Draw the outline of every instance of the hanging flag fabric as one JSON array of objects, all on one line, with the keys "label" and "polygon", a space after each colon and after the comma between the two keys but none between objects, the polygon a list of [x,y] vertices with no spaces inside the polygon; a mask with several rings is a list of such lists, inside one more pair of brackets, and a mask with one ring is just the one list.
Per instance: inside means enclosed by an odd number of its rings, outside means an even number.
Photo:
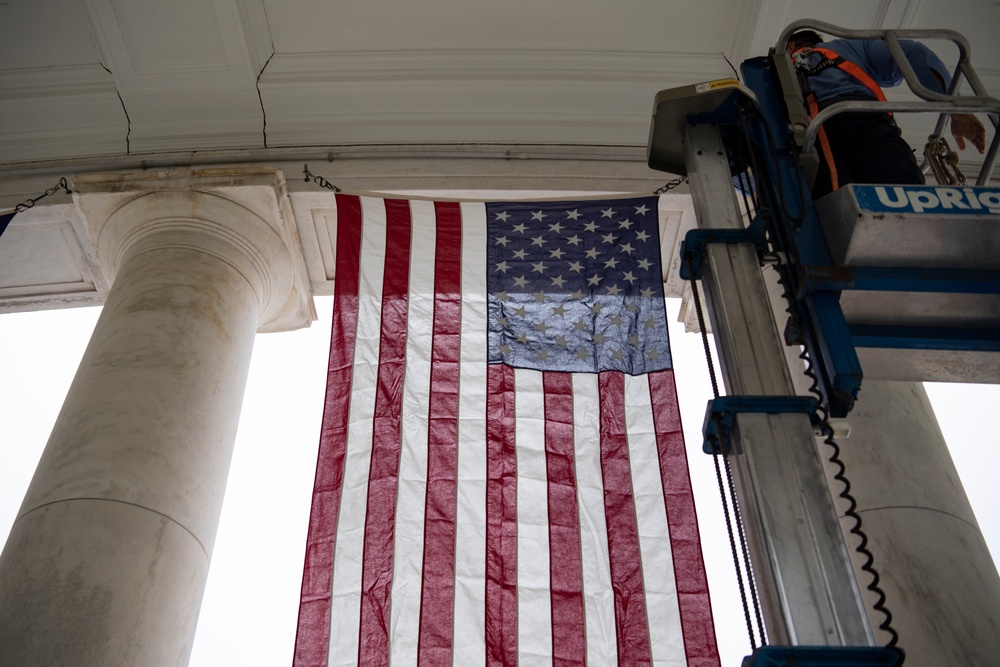
[{"label": "hanging flag fabric", "polygon": [[305,563],[294,663],[298,667],[326,665],[719,665],[717,649],[671,367],[662,284],[657,198],[567,202],[470,203],[410,201],[337,195],[335,296],[328,382]]},{"label": "hanging flag fabric", "polygon": [[5,214],[0,214],[0,235],[1,237],[11,221],[17,213],[17,211],[13,211]]}]

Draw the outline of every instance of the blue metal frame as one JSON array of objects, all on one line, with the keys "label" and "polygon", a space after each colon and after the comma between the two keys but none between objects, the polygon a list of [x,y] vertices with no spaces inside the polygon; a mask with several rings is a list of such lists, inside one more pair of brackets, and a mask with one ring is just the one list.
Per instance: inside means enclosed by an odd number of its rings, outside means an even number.
[{"label": "blue metal frame", "polygon": [[743,83],[757,95],[757,108],[743,111],[741,122],[758,186],[758,194],[774,223],[770,229],[772,244],[789,259],[780,267],[800,317],[792,342],[804,344],[814,361],[819,386],[833,417],[846,417],[859,393],[863,376],[855,348],[859,346],[883,348],[1000,351],[1000,332],[994,329],[969,330],[943,327],[847,326],[839,301],[842,290],[991,294],[1000,294],[1000,271],[869,267],[839,267],[834,265],[796,157],[797,152],[788,123],[784,100],[770,57],[749,59],[742,64]]},{"label": "blue metal frame", "polygon": [[1000,352],[1000,329],[959,329],[944,327],[892,326],[870,325],[849,325],[850,334],[855,346],[866,347],[908,349],[931,349],[961,351]]},{"label": "blue metal frame", "polygon": [[803,646],[765,646],[755,650],[753,655],[745,657],[741,667],[896,667],[903,663],[904,653],[897,648],[871,647]]},{"label": "blue metal frame", "polygon": [[819,388],[832,416],[843,417],[852,409],[861,387],[862,371],[839,301],[839,292],[851,283],[858,284],[857,275],[834,268],[802,171],[798,164],[781,92],[768,58],[756,58],[744,62],[742,67],[745,83],[758,97],[757,113],[744,113],[741,119],[758,185],[758,193],[773,222],[771,239],[777,250],[785,253],[786,263],[779,266],[799,314],[799,339],[787,341],[804,345],[814,360]]},{"label": "blue metal frame", "polygon": [[1000,294],[1000,270],[887,268],[879,267],[804,266],[802,288],[805,293],[824,290],[834,291],[851,290],[917,292],[934,292],[976,294]]},{"label": "blue metal frame", "polygon": [[832,417],[844,417],[850,412],[860,392],[863,374],[856,352],[856,346],[907,349],[931,349],[973,351],[1000,351],[1000,337],[995,329],[968,330],[938,327],[848,326],[839,303],[843,290],[985,294],[1000,294],[1000,270],[964,270],[834,266],[801,168],[771,57],[749,59],[742,64],[743,82],[758,97],[755,103],[745,96],[734,95],[715,112],[688,118],[689,122],[717,125],[730,152],[730,163],[751,165],[762,210],[746,230],[697,229],[688,233],[682,245],[682,278],[700,278],[706,243],[753,243],[761,258],[766,250],[765,234],[785,259],[779,268],[798,317],[786,333],[786,343],[804,345],[813,361],[819,389]]},{"label": "blue metal frame", "polygon": [[757,216],[746,229],[694,229],[687,232],[680,248],[681,256],[683,260],[680,269],[680,277],[685,280],[691,280],[692,276],[688,269],[694,272],[694,279],[702,279],[702,266],[706,251],[705,246],[710,243],[752,243],[755,247],[758,258],[762,258],[767,248],[766,231],[763,218]]},{"label": "blue metal frame", "polygon": [[710,454],[728,454],[732,449],[730,439],[736,424],[736,416],[741,413],[764,413],[771,414],[794,413],[803,413],[810,416],[811,421],[817,423],[818,400],[812,397],[794,396],[728,396],[714,399],[708,402],[703,428],[703,452]]}]

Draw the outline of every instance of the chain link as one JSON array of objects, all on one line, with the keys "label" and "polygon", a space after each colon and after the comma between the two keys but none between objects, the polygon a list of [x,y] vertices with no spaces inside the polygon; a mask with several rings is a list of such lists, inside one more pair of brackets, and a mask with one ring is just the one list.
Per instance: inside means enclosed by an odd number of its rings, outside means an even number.
[{"label": "chain link", "polygon": [[[304,165],[303,173],[305,177],[305,182],[315,181],[320,186],[331,190],[337,194],[342,190],[321,176],[318,176],[309,171],[308,165]],[[688,180],[686,176],[681,176],[669,181],[653,192],[654,195],[659,195],[674,189],[684,183]]]},{"label": "chain link", "polygon": [[340,193],[341,189],[336,186],[323,177],[312,174],[309,170],[307,164],[304,165],[303,173],[305,177],[305,182],[315,181],[319,186],[331,190],[335,193]]},{"label": "chain link", "polygon": [[652,194],[659,195],[669,191],[688,181],[687,176],[679,176],[663,185]]},{"label": "chain link", "polygon": [[61,177],[57,184],[47,189],[40,195],[34,198],[30,198],[19,204],[15,207],[15,212],[20,213],[33,207],[41,199],[54,195],[56,192],[63,191],[67,194],[71,194],[72,190],[68,187],[68,183],[65,177]]}]

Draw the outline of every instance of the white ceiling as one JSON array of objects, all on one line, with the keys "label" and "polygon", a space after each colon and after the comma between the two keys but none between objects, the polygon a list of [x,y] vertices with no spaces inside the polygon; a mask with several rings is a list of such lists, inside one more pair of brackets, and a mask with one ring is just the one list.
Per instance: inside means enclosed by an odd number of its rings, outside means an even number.
[{"label": "white ceiling", "polygon": [[1000,90],[1000,2],[989,0],[622,0],[504,0],[354,0],[0,0],[0,170],[23,171],[31,162],[88,158],[155,157],[164,152],[355,146],[361,144],[408,146],[471,144],[585,146],[642,161],[654,95],[658,90],[731,75],[730,64],[767,51],[784,25],[806,16],[854,28],[902,27],[949,28],[963,32],[972,44],[973,61],[985,83],[995,94]]}]

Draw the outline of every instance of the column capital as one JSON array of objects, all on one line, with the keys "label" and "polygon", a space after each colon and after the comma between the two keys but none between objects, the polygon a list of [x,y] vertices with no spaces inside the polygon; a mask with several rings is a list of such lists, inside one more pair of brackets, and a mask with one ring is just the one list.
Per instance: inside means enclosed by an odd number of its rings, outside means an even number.
[{"label": "column capital", "polygon": [[74,178],[73,190],[102,271],[110,285],[124,260],[141,253],[168,248],[196,249],[228,263],[244,276],[254,289],[259,305],[258,332],[288,331],[308,326],[316,318],[310,286],[283,175],[277,168],[254,166],[233,166],[205,169],[186,169],[81,175]]}]

